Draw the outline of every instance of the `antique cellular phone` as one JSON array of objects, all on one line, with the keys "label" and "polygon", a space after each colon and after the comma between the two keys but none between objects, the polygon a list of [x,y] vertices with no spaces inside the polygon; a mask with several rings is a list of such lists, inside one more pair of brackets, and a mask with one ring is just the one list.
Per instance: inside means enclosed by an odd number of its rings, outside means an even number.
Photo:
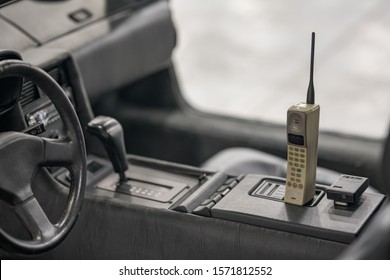
[{"label": "antique cellular phone", "polygon": [[301,206],[313,199],[315,193],[316,177],[319,122],[320,108],[318,104],[314,104],[314,93],[313,76],[314,56],[315,34],[313,31],[312,36],[310,72],[310,80],[307,95],[307,101],[300,103],[289,108],[287,114],[287,138],[288,142],[287,153],[287,164],[286,189],[284,198],[284,202]]}]

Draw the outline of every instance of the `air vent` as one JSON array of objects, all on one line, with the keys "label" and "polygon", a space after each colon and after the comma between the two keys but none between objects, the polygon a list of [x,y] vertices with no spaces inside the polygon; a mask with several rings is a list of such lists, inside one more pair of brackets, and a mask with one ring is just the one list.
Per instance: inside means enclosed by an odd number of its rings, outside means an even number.
[{"label": "air vent", "polygon": [[60,77],[61,79],[61,74],[59,68],[55,68],[49,71],[48,70],[48,74],[58,83],[61,84],[61,82]]},{"label": "air vent", "polygon": [[32,82],[28,80],[24,80],[22,91],[20,99],[20,103],[22,107],[23,108],[24,108],[29,104],[35,100],[39,98],[39,93],[37,87]]}]

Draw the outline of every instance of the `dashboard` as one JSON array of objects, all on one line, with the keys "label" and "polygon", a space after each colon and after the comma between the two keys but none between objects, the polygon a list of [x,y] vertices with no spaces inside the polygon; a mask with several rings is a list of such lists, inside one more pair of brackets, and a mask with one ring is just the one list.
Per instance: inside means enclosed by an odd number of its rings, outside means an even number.
[{"label": "dashboard", "polygon": [[[55,107],[44,92],[39,89],[35,84],[28,80],[24,80],[23,82],[21,94],[19,102],[20,107],[26,126],[27,131],[32,134],[50,138],[58,139],[65,135],[64,133],[61,119]],[[53,68],[47,70],[48,74],[60,85],[71,101],[74,106],[73,90],[66,72],[64,65],[58,65]]]},{"label": "dashboard", "polygon": [[[98,0],[79,1],[5,1],[0,4],[0,49],[11,49],[20,53],[23,60],[42,68],[59,83],[75,107],[83,127],[93,116],[90,103],[109,90],[122,87],[132,81],[155,72],[169,65],[173,48],[176,42],[174,27],[170,17],[167,1],[145,0],[116,1]],[[44,93],[29,81],[25,80],[22,86],[19,104],[11,117],[1,119],[2,130],[27,131],[44,137],[59,138],[63,135],[62,125],[56,110]],[[160,41],[158,35],[168,34],[167,40]],[[45,22],[37,19],[45,14]],[[25,11],[29,11],[30,17],[24,16]],[[132,27],[136,24],[137,30]]]}]

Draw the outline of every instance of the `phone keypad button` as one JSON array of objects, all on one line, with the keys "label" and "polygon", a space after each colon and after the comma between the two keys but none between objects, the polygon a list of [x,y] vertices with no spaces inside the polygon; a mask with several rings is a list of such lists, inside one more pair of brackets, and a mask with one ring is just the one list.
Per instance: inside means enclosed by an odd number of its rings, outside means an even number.
[{"label": "phone keypad button", "polygon": [[306,164],[306,149],[295,147],[288,146],[288,169],[289,169],[287,181],[286,185],[289,187],[297,188],[302,191],[305,180],[304,176]]}]

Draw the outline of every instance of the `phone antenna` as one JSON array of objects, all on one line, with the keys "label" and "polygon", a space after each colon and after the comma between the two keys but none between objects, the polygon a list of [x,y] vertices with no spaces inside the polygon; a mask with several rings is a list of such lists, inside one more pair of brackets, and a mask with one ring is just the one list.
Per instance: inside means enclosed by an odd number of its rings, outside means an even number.
[{"label": "phone antenna", "polygon": [[316,33],[312,32],[311,45],[311,52],[310,71],[310,77],[308,89],[307,94],[307,99],[306,103],[309,104],[314,104],[315,96],[314,85],[313,81],[314,63],[314,58],[315,40],[315,34]]}]

